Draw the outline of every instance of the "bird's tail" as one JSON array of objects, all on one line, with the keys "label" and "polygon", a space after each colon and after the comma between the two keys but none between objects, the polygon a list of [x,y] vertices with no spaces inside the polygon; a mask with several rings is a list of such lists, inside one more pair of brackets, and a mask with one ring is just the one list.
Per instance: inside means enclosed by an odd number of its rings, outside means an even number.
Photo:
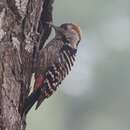
[{"label": "bird's tail", "polygon": [[40,89],[36,89],[38,90],[32,92],[27,98],[25,101],[23,110],[23,114],[25,114],[26,115],[35,103],[38,99],[41,94],[41,90]]}]

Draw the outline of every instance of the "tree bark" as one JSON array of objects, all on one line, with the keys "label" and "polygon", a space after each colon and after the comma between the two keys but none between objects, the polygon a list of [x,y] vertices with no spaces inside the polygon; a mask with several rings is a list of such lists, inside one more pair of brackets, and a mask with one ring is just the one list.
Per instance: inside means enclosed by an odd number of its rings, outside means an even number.
[{"label": "tree bark", "polygon": [[0,3],[0,130],[24,130],[26,125],[23,125],[23,120],[26,121],[26,118],[23,119],[22,110],[24,102],[28,95],[30,90],[29,86],[30,84],[32,75],[35,71],[37,56],[40,50],[48,38],[50,34],[51,28],[45,22],[52,22],[52,8],[53,0],[1,0]]}]

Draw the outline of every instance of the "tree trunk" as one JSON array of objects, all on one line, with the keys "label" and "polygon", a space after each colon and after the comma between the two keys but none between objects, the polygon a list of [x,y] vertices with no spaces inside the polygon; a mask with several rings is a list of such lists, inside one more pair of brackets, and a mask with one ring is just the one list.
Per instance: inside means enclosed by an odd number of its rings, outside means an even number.
[{"label": "tree trunk", "polygon": [[53,0],[1,0],[0,3],[0,130],[22,130],[26,129],[24,123],[26,120],[25,116],[23,119],[22,111],[23,105],[25,100],[28,95],[30,89],[29,87],[31,80],[32,75],[35,71],[35,68],[37,59],[37,55],[47,39],[50,34],[51,28],[45,22],[52,22],[52,6]]}]

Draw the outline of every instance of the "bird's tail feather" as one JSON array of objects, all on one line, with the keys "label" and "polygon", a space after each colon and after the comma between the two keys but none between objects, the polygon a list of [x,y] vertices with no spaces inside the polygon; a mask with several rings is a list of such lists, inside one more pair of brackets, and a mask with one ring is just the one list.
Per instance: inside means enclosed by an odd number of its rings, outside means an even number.
[{"label": "bird's tail feather", "polygon": [[23,114],[25,114],[26,115],[35,103],[38,99],[41,94],[41,90],[39,88],[37,91],[33,91],[27,98],[25,101],[23,110]]},{"label": "bird's tail feather", "polygon": [[36,106],[35,110],[37,110],[45,98],[45,96],[43,95],[41,95],[38,100]]}]

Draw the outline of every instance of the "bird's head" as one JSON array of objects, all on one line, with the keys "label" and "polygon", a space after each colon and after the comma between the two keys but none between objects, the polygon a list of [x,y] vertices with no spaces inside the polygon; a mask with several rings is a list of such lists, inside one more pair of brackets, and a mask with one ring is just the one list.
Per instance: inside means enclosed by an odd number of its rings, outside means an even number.
[{"label": "bird's head", "polygon": [[50,24],[54,29],[56,33],[56,37],[60,38],[66,43],[70,46],[75,49],[77,49],[79,43],[81,39],[81,32],[80,27],[74,24],[70,23],[66,23],[59,26],[56,26],[52,24]]}]

